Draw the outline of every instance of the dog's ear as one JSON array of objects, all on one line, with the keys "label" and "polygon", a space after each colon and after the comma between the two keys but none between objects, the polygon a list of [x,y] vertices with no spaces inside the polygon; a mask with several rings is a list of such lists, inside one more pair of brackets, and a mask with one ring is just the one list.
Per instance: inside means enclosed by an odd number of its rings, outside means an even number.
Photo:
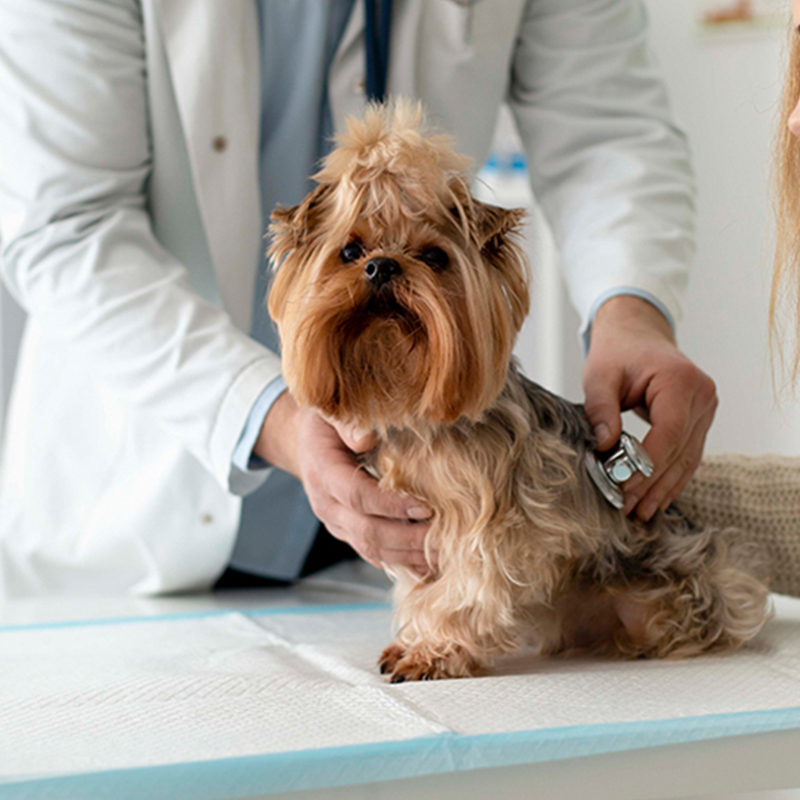
[{"label": "dog's ear", "polygon": [[273,241],[272,250],[284,253],[303,245],[308,239],[324,214],[332,194],[333,188],[332,184],[320,184],[298,204],[291,207],[277,206],[270,216],[271,223],[269,229],[270,234]]},{"label": "dog's ear", "polygon": [[[320,184],[297,205],[290,207],[279,206],[272,212],[269,233],[270,242],[268,252],[272,267],[276,274],[270,288],[268,304],[271,317],[280,325],[288,298],[308,259],[304,257],[317,241],[324,237],[326,228],[324,220],[331,217],[331,204],[333,197],[333,184]],[[298,257],[288,258],[293,254]]]},{"label": "dog's ear", "polygon": [[524,209],[506,209],[473,200],[475,212],[475,228],[478,245],[483,259],[494,267],[508,304],[515,332],[519,331],[528,313],[530,301],[529,292],[529,271],[527,259],[518,241],[523,222],[528,215]]},{"label": "dog's ear", "polygon": [[527,216],[527,212],[522,208],[508,209],[499,207],[473,200],[475,212],[475,226],[478,245],[483,255],[491,260],[493,255],[499,253],[508,242],[510,236],[520,233],[523,222]]}]

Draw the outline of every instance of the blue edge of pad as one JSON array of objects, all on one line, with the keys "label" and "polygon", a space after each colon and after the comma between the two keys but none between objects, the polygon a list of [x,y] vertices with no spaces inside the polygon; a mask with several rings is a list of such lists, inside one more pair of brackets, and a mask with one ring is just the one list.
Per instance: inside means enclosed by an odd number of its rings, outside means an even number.
[{"label": "blue edge of pad", "polygon": [[[0,778],[0,799],[27,800],[175,800],[216,800],[360,784],[483,768],[529,764],[719,738],[800,728],[800,707],[634,722],[595,724],[481,735],[440,734],[412,739],[117,770],[57,776]],[[250,616],[317,613],[353,610],[386,610],[386,602],[244,610],[225,610],[97,620],[0,627],[0,634],[25,630],[179,620],[241,613]]]}]

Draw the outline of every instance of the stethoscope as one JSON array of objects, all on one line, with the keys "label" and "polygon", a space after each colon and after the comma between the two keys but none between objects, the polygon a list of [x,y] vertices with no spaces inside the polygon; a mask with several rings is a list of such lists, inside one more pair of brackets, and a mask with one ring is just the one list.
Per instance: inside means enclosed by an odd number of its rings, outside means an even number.
[{"label": "stethoscope", "polygon": [[617,445],[607,452],[590,451],[586,453],[585,464],[588,474],[604,498],[615,508],[620,509],[624,506],[624,496],[621,486],[635,474],[640,473],[649,478],[653,474],[654,464],[642,445],[635,437],[623,432]]}]

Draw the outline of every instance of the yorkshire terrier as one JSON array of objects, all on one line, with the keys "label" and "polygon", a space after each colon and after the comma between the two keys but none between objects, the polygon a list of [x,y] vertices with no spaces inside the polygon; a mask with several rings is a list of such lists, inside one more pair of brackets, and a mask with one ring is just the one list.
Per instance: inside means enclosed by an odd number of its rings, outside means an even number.
[{"label": "yorkshire terrier", "polygon": [[434,511],[425,548],[438,550],[438,563],[422,578],[406,568],[389,568],[396,582],[396,639],[382,654],[379,667],[394,682],[475,675],[499,656],[533,643],[543,653],[603,652],[628,657],[677,657],[734,649],[755,636],[768,617],[766,586],[742,567],[743,556],[728,532],[696,530],[675,511],[660,513],[648,524],[627,517],[603,499],[585,472],[584,458],[594,447],[593,433],[582,408],[560,399],[522,376],[512,358],[513,343],[530,307],[528,265],[518,239],[524,211],[499,208],[475,200],[469,192],[468,159],[454,152],[449,137],[424,132],[419,105],[400,100],[388,106],[370,106],[362,120],[353,120],[315,178],[319,185],[298,205],[273,212],[271,256],[276,269],[268,306],[280,332],[284,378],[298,403],[377,434],[378,443],[362,460],[383,487],[418,498]]}]

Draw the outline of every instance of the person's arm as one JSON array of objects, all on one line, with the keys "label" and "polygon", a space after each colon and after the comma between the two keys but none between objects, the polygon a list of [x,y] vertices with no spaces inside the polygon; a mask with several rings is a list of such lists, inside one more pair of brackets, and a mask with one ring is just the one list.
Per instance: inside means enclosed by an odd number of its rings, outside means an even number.
[{"label": "person's arm", "polygon": [[[694,218],[694,187],[685,138],[672,122],[664,88],[657,75],[647,46],[645,9],[638,0],[529,0],[525,11],[513,63],[509,99],[528,154],[534,191],[552,227],[561,255],[565,277],[585,335],[591,321],[591,343],[583,375],[587,410],[602,450],[615,444],[621,429],[620,409],[642,407],[654,425],[644,443],[656,466],[652,479],[627,487],[628,508],[646,519],[677,496],[698,463],[716,404],[715,384],[678,351],[668,320],[645,297],[654,297],[676,323],[681,317],[681,301],[693,252]],[[612,296],[626,288],[632,296]],[[598,299],[610,298],[597,308]]]},{"label": "person's arm", "polygon": [[299,410],[286,391],[260,410],[257,402],[280,375],[279,358],[236,327],[224,311],[203,300],[191,287],[186,269],[155,239],[147,207],[146,186],[152,165],[147,118],[145,52],[140,5],[136,0],[24,0],[0,0],[0,233],[3,277],[15,297],[49,334],[63,339],[90,365],[98,379],[182,442],[229,491],[242,494],[254,489],[265,476],[237,468],[235,458],[250,421],[255,420],[256,455],[301,477],[318,516],[374,563],[385,561],[426,569],[422,543],[428,525],[400,521],[429,515],[409,507],[409,499],[379,490],[376,483],[355,468],[352,455],[335,430],[311,412]]},{"label": "person's arm", "polygon": [[754,457],[737,454],[705,456],[686,488],[676,501],[678,507],[694,525],[719,529],[731,547],[744,548],[749,567],[761,578],[772,592],[800,597],[800,459],[773,455]]},{"label": "person's arm", "polygon": [[0,0],[0,232],[3,276],[12,294],[49,334],[65,341],[91,366],[98,379],[175,436],[227,487],[231,471],[231,456],[251,407],[262,390],[281,372],[278,358],[237,328],[224,311],[203,300],[191,287],[186,269],[155,239],[147,206],[146,185],[152,166],[149,140],[145,56],[140,4],[134,0],[82,0],[81,4],[59,0]]}]

